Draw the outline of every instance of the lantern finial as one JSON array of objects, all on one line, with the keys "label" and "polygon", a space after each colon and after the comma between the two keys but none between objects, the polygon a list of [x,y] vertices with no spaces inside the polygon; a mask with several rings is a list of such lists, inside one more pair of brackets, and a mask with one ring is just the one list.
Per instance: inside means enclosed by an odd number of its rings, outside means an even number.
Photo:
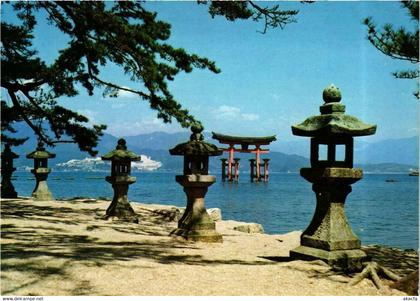
[{"label": "lantern finial", "polygon": [[44,143],[40,140],[39,139],[37,146],[37,147],[36,149],[40,151],[45,151]]},{"label": "lantern finial", "polygon": [[122,138],[118,140],[116,148],[118,150],[127,150],[126,141],[126,140]]},{"label": "lantern finial", "polygon": [[292,126],[292,133],[298,136],[317,137],[321,137],[325,138],[335,136],[344,136],[348,137],[373,135],[376,131],[376,125],[366,124],[355,117],[345,114],[345,105],[340,102],[341,98],[341,93],[338,88],[332,84],[323,90],[323,98],[325,103],[319,107],[321,115],[311,116],[301,123]]},{"label": "lantern finial", "polygon": [[333,84],[329,84],[331,85],[324,89],[323,94],[323,99],[325,103],[338,102],[340,102],[341,98],[341,93],[339,89]]},{"label": "lantern finial", "polygon": [[202,131],[204,130],[203,126],[199,123],[194,123],[191,127],[191,129],[192,133],[190,137],[190,141],[203,141],[204,139],[204,135],[203,137]]}]

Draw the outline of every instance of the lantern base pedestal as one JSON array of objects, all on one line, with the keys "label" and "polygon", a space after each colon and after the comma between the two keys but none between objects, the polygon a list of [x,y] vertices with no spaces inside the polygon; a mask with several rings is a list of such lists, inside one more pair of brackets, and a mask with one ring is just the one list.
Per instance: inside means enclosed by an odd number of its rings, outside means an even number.
[{"label": "lantern base pedestal", "polygon": [[178,228],[173,231],[172,231],[170,235],[176,237],[181,237],[189,241],[199,242],[214,243],[221,243],[223,242],[223,238],[221,234],[215,231],[215,229],[204,230],[190,229],[184,229]]},{"label": "lantern base pedestal", "polygon": [[362,263],[368,258],[365,252],[359,249],[327,251],[322,249],[304,246],[300,246],[290,251],[290,258],[297,260],[321,260],[325,262],[334,268],[339,269],[345,269],[349,271],[359,271],[363,268]]},{"label": "lantern base pedestal", "polygon": [[304,178],[313,184],[313,190],[315,193],[317,202],[313,218],[310,224],[301,236],[301,246],[291,251],[290,256],[295,259],[310,260],[320,259],[326,262],[335,268],[350,270],[357,270],[362,268],[362,261],[366,258],[366,254],[360,249],[361,242],[353,232],[345,214],[344,206],[346,198],[352,189],[350,184],[354,183],[362,178],[362,171],[359,169],[345,168],[303,168],[300,173]]},{"label": "lantern base pedestal", "polygon": [[103,218],[107,220],[109,219],[114,220],[114,219],[120,222],[137,223],[139,222],[138,218],[130,204],[129,204],[127,199],[125,199],[125,201],[121,199],[116,200],[114,199],[111,203],[106,212],[106,214]]},{"label": "lantern base pedestal", "polygon": [[32,194],[32,198],[36,201],[53,201],[54,199],[51,193],[48,189],[48,187],[45,180],[37,184],[37,188],[36,189]]},{"label": "lantern base pedestal", "polygon": [[1,198],[3,198],[12,199],[17,198],[17,192],[13,190],[2,190],[1,193]]},{"label": "lantern base pedestal", "polygon": [[5,182],[1,184],[1,197],[4,198],[17,198],[17,192],[16,192],[14,187],[10,181],[9,179],[9,182]]},{"label": "lantern base pedestal", "polygon": [[49,190],[47,183],[47,179],[49,172],[50,174],[50,169],[46,168],[39,168],[37,169],[33,169],[31,172],[35,175],[36,181],[36,185],[34,190],[32,194],[32,198],[36,201],[54,201],[52,194]]},{"label": "lantern base pedestal", "polygon": [[17,198],[17,192],[16,192],[11,180],[12,175],[16,168],[3,168],[1,171],[2,180],[1,183],[1,197],[4,198]]},{"label": "lantern base pedestal", "polygon": [[183,186],[188,200],[187,207],[182,217],[178,223],[178,228],[171,232],[171,236],[180,236],[189,241],[197,241],[213,243],[220,243],[224,241],[222,235],[215,230],[215,223],[207,213],[204,202],[204,198],[209,186],[215,182],[215,177],[207,175],[186,175],[184,176],[176,176],[176,181]]},{"label": "lantern base pedestal", "polygon": [[112,201],[106,212],[104,219],[115,219],[122,222],[138,223],[138,218],[130,204],[127,197],[128,189],[129,185],[135,182],[137,178],[130,176],[109,176],[105,178],[107,182],[111,183],[114,190],[114,196]]}]

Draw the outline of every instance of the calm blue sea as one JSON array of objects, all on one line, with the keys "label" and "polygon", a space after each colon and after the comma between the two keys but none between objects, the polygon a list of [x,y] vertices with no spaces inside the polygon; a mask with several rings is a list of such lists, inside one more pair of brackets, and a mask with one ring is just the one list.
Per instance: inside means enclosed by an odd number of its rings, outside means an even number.
[{"label": "calm blue sea", "polygon": [[[352,228],[361,240],[363,245],[372,244],[379,244],[403,248],[419,249],[419,204],[418,177],[411,177],[405,174],[365,174],[363,179],[353,185],[353,190],[346,200],[346,212]],[[248,175],[243,175],[239,183],[222,183],[218,174],[217,182],[210,187],[206,197],[206,208],[221,207],[223,219],[262,223],[266,233],[284,233],[296,230],[304,230],[311,220],[315,205],[315,197],[310,184],[297,174],[289,173],[271,173],[269,183],[248,183]],[[174,173],[150,172],[152,173],[134,173],[138,180],[129,188],[129,198],[131,202],[154,203],[181,206],[185,206],[186,200],[182,187],[176,183]],[[104,179],[107,173],[103,172],[53,172],[49,175],[49,186],[55,198],[90,197],[112,197],[112,188]],[[30,196],[35,183],[31,172],[14,172],[14,185],[19,195]],[[385,182],[392,178],[397,182]]]}]

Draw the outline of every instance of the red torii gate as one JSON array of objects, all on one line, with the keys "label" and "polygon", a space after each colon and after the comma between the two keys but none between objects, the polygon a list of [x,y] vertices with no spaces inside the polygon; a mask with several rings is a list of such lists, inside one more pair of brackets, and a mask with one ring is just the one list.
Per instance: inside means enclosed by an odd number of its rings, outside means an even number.
[{"label": "red torii gate", "polygon": [[[276,140],[276,136],[256,137],[250,137],[230,136],[212,132],[212,138],[219,141],[219,143],[223,144],[227,144],[230,146],[227,148],[222,148],[223,152],[228,152],[229,155],[227,164],[228,168],[227,177],[229,181],[238,180],[239,159],[234,159],[234,152],[245,153],[255,153],[255,160],[253,159],[250,160],[251,170],[250,172],[251,176],[251,180],[261,181],[260,168],[260,154],[265,154],[269,153],[269,149],[261,149],[260,146],[263,145],[269,145],[271,142]],[[263,180],[268,181],[268,159],[264,159],[264,176]],[[222,180],[225,180],[225,164],[226,159],[222,159]],[[232,166],[234,163],[235,169],[234,177],[232,177]],[[255,165],[256,173],[254,178],[253,168]],[[253,149],[249,149],[250,144],[256,147]],[[240,148],[235,148],[235,145],[240,145]]]}]

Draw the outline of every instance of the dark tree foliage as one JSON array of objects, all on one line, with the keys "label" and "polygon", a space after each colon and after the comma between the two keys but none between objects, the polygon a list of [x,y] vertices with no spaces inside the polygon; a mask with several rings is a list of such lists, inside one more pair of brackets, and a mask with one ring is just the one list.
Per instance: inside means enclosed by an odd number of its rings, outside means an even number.
[{"label": "dark tree foliage", "polygon": [[[370,17],[365,19],[364,23],[368,28],[368,40],[380,51],[391,58],[408,61],[414,64],[419,64],[419,1],[402,1],[402,7],[407,9],[410,18],[416,25],[413,32],[408,31],[402,27],[396,29],[390,24],[386,24],[380,32]],[[396,78],[409,79],[419,78],[419,71],[417,66],[415,70],[407,70],[394,72],[393,74]],[[414,94],[418,99],[419,97],[418,89]]]},{"label": "dark tree foliage", "polygon": [[[234,21],[237,19],[251,19],[254,21],[264,20],[264,27],[261,33],[265,34],[269,28],[274,28],[279,27],[283,29],[285,25],[296,22],[295,16],[298,14],[299,10],[281,10],[279,5],[267,6],[263,7],[257,4],[259,2],[249,1],[211,1],[209,8],[209,13],[213,18],[217,15],[223,16],[230,21]],[[199,3],[207,3],[207,1],[199,1]]]},{"label": "dark tree foliage", "polygon": [[[102,89],[104,96],[117,97],[120,91],[128,91],[135,94],[142,100],[147,101],[152,109],[157,111],[157,116],[165,122],[171,122],[174,118],[183,128],[199,122],[172,96],[167,84],[180,72],[191,72],[194,68],[207,69],[215,73],[220,72],[214,62],[166,43],[171,34],[170,24],[157,20],[156,13],[147,11],[140,2],[122,1],[118,2],[82,1],[78,2],[60,1],[54,2],[15,2],[11,4],[21,24],[1,23],[1,86],[10,102],[2,100],[1,105],[2,112],[1,133],[2,142],[18,145],[24,142],[24,138],[11,138],[15,132],[12,126],[15,121],[24,121],[31,127],[38,139],[50,146],[60,143],[77,143],[80,149],[94,155],[98,152],[94,149],[106,126],[102,125],[88,126],[86,117],[59,105],[56,100],[63,96],[72,97],[77,96],[82,87],[91,95]],[[298,11],[282,11],[276,6],[263,8],[250,1],[244,2],[210,2],[209,11],[212,16],[223,15],[229,20],[242,19],[265,20],[264,33],[268,28],[281,27],[288,23],[294,22],[293,17]],[[34,31],[41,10],[45,13],[50,25],[58,28],[70,41],[61,49],[58,56],[52,64],[47,64],[38,54],[32,43]],[[110,64],[118,65],[129,77],[136,88],[124,87],[115,82],[106,81],[101,76],[101,68]]]}]

